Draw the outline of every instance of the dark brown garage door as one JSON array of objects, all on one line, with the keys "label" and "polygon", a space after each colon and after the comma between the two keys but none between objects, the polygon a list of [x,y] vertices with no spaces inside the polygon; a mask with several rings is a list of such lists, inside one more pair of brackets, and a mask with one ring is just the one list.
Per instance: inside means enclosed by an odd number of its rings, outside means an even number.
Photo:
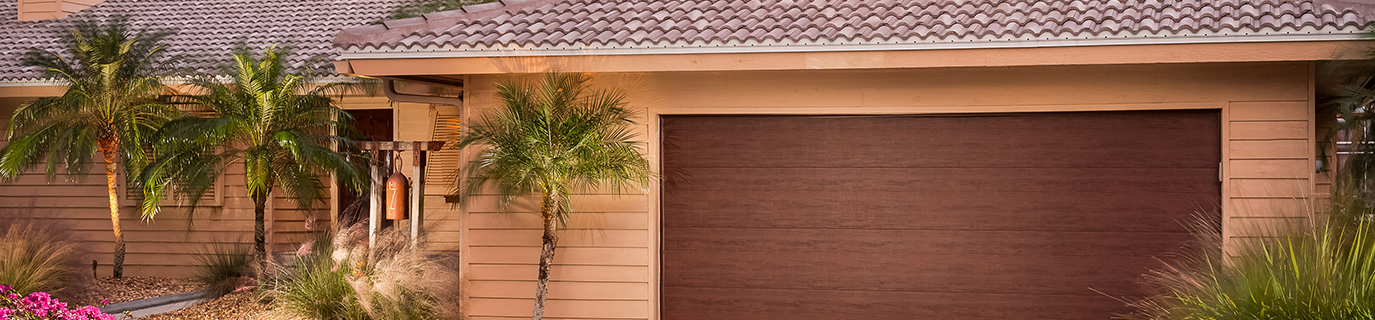
[{"label": "dark brown garage door", "polygon": [[1219,199],[1220,119],[1218,111],[1182,111],[1055,113],[940,116],[672,116],[663,118],[664,171],[668,176],[662,199],[662,316],[666,319],[1106,319],[1125,310],[1120,303],[1093,290],[1123,297],[1140,293],[1136,282],[1155,257],[1190,239],[1178,223],[1202,208],[1216,208]]}]

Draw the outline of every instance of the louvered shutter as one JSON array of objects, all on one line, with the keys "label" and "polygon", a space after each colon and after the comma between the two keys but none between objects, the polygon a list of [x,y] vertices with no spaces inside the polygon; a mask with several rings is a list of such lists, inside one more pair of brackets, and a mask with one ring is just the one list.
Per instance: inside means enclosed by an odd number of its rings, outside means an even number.
[{"label": "louvered shutter", "polygon": [[460,165],[460,155],[458,145],[461,133],[461,119],[459,114],[436,114],[432,140],[446,141],[444,148],[440,151],[430,153],[426,176],[432,187],[425,190],[427,194],[447,194],[453,187],[457,179],[455,175]]}]

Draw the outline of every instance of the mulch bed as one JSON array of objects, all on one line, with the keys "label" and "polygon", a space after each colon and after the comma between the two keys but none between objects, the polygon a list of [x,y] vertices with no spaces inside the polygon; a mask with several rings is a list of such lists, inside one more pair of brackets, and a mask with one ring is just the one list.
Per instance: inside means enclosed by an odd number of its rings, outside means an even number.
[{"label": "mulch bed", "polygon": [[199,285],[186,279],[155,277],[125,277],[120,279],[110,278],[105,278],[97,280],[88,286],[72,289],[64,295],[62,301],[80,305],[98,305],[102,299],[108,299],[111,304],[194,291],[201,289]]},{"label": "mulch bed", "polygon": [[256,294],[250,290],[237,292],[171,312],[153,315],[142,318],[144,320],[210,320],[214,319],[233,320],[247,320],[257,318],[270,309],[268,304],[259,303]]},{"label": "mulch bed", "polygon": [[200,290],[200,285],[185,279],[154,277],[125,277],[120,279],[106,278],[98,280],[98,285],[106,294],[105,298],[110,300],[110,303],[118,303]]}]

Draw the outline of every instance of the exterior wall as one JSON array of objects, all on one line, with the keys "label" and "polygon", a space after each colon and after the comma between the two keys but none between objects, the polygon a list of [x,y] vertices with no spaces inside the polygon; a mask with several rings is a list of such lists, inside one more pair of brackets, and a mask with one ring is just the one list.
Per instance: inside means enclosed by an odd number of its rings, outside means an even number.
[{"label": "exterior wall", "polygon": [[25,21],[52,19],[62,18],[68,15],[90,7],[105,1],[103,0],[19,0],[18,5],[18,20]]},{"label": "exterior wall", "polygon": [[[452,184],[441,183],[439,174],[449,175],[453,172],[442,168],[452,168],[455,164],[438,162],[432,154],[426,168],[440,166],[441,170],[427,170],[425,197],[424,231],[427,236],[428,248],[433,251],[454,253],[458,251],[459,235],[459,215],[454,204],[446,203],[445,196],[451,192]],[[459,106],[434,105],[410,103],[395,103],[396,141],[415,141],[446,140],[442,138],[436,139],[437,126],[436,119],[445,116],[458,116]],[[409,179],[413,179],[413,159],[411,153],[403,153],[402,171]]]},{"label": "exterior wall", "polygon": [[1231,252],[1251,239],[1274,235],[1278,228],[1307,221],[1314,216],[1316,206],[1330,199],[1331,180],[1329,174],[1315,174],[1318,142],[1327,130],[1319,130],[1312,96],[1313,84],[1309,77],[1308,98],[1296,97],[1267,101],[1232,101],[1224,111],[1224,140],[1228,144],[1224,151],[1225,166],[1224,177],[1224,237],[1227,249]]},{"label": "exterior wall", "polygon": [[[232,166],[224,177],[224,201],[221,207],[204,207],[198,210],[192,226],[184,209],[166,208],[152,221],[143,222],[134,207],[122,207],[121,212],[121,225],[125,232],[126,248],[125,275],[186,277],[191,274],[195,254],[215,242],[252,244],[253,238],[253,203],[247,196],[242,166]],[[39,169],[11,183],[0,183],[0,217],[31,218],[67,225],[74,230],[82,245],[99,264],[97,274],[102,277],[110,277],[113,252],[113,241],[103,169],[97,166],[92,168],[83,180],[68,182],[65,175],[59,175],[57,181],[49,183]],[[277,192],[269,203],[267,219],[269,251],[295,251],[298,243],[310,238],[316,231],[327,229],[336,210],[327,198],[311,212],[297,209],[296,203]],[[30,97],[0,97],[0,124],[7,128],[9,117],[17,106],[36,97],[61,91],[46,88],[23,91]],[[389,107],[385,98],[348,97],[345,104],[368,108]],[[0,146],[5,145],[4,136],[0,136]]]},{"label": "exterior wall", "polygon": [[[1224,116],[1223,208],[1229,238],[1240,238],[1249,234],[1240,224],[1267,222],[1277,204],[1305,202],[1311,189],[1313,141],[1311,67],[1307,62],[1276,63],[1232,63],[859,70],[765,71],[594,74],[594,85],[627,90],[630,106],[642,113],[640,132],[647,145],[647,157],[658,168],[660,147],[658,116],[669,114],[893,114],[1190,109],[1219,109]],[[658,188],[652,185],[647,192],[620,195],[595,190],[574,196],[575,216],[562,234],[553,269],[547,316],[552,319],[583,318],[657,319]],[[480,195],[456,211],[462,257],[461,284],[467,319],[500,319],[528,317],[532,302],[540,242],[537,206],[528,198],[504,210],[498,207],[496,195]],[[494,84],[501,76],[468,76],[464,119],[471,119],[498,105]]]}]

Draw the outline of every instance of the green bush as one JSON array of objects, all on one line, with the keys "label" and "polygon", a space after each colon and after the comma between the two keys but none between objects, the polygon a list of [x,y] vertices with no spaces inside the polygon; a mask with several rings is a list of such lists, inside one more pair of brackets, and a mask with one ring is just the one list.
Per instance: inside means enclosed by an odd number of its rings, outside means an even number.
[{"label": "green bush", "polygon": [[1329,220],[1314,215],[1313,219],[1291,225],[1278,227],[1272,238],[1256,238],[1254,243],[1240,244],[1232,257],[1226,257],[1222,249],[1221,224],[1216,219],[1201,218],[1191,225],[1198,242],[1181,260],[1148,274],[1147,283],[1155,295],[1133,304],[1137,311],[1128,318],[1135,319],[1375,319],[1375,241],[1372,224],[1364,219],[1354,219],[1365,215],[1339,215]]},{"label": "green bush", "polygon": [[192,280],[206,288],[207,294],[216,297],[229,293],[242,286],[253,284],[254,274],[251,256],[251,247],[241,243],[230,243],[216,242],[203,248],[194,256],[195,262]]},{"label": "green bush", "polygon": [[78,294],[68,287],[84,287],[87,278],[78,269],[85,254],[78,250],[74,243],[65,239],[66,232],[53,226],[41,224],[32,220],[0,222],[0,284],[12,286],[14,291],[21,295],[41,291],[61,297],[65,294]]}]

